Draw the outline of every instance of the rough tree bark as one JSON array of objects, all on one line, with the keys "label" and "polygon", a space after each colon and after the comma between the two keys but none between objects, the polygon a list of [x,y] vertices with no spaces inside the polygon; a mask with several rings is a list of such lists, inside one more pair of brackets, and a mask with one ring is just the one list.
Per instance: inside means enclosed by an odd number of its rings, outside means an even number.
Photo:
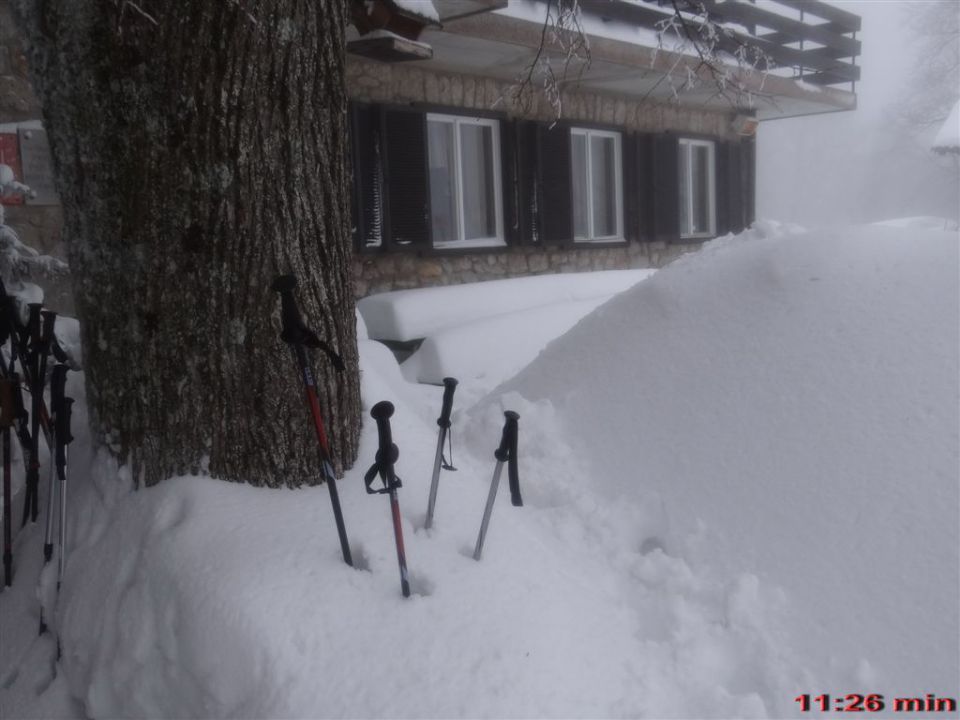
[{"label": "rough tree bark", "polygon": [[351,288],[344,53],[345,2],[332,0],[14,0],[51,142],[83,342],[88,397],[93,431],[142,483],[151,484],[174,474],[205,470],[217,478],[274,486],[319,482],[316,442],[292,357],[279,340],[279,301],[268,285],[277,273],[294,273],[300,280],[298,298],[307,322],[343,355],[348,371],[337,375],[321,356],[314,363],[337,472],[352,464],[356,454],[361,417],[353,297]]}]

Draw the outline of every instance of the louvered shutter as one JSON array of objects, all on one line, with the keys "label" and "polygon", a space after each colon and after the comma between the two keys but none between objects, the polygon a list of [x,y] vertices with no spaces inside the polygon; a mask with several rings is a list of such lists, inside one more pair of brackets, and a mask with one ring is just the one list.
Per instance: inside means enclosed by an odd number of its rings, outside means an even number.
[{"label": "louvered shutter", "polygon": [[756,141],[754,137],[742,139],[740,152],[741,158],[741,172],[743,180],[743,194],[742,199],[744,211],[744,228],[753,223],[756,217]]},{"label": "louvered shutter", "polygon": [[638,213],[639,236],[642,241],[654,240],[655,234],[654,220],[655,212],[654,177],[653,160],[653,144],[655,135],[648,133],[637,133],[634,140],[635,148],[635,159],[638,207]]},{"label": "louvered shutter", "polygon": [[658,134],[653,137],[652,145],[653,197],[653,236],[655,240],[663,242],[680,242],[679,171],[679,148],[677,136],[669,134]]},{"label": "louvered shutter", "polygon": [[639,170],[638,157],[637,137],[635,133],[622,132],[621,136],[622,140],[622,183],[624,236],[627,241],[637,241],[639,234],[640,199],[639,195],[638,174]]},{"label": "louvered shutter", "polygon": [[538,206],[539,212],[540,244],[559,244],[573,242],[573,216],[570,131],[568,126],[558,123],[551,126],[541,122],[538,126],[539,144],[539,199]]},{"label": "louvered shutter", "polygon": [[520,185],[518,143],[519,121],[505,119],[500,121],[501,179],[503,199],[502,205],[504,237],[507,244],[520,244],[522,235],[522,223],[520,213]]},{"label": "louvered shutter", "polygon": [[384,228],[388,244],[395,249],[408,248],[412,249],[429,248],[431,244],[431,227],[429,201],[429,181],[426,136],[426,117],[423,112],[404,108],[386,108],[382,114],[384,145],[384,166],[386,210]]},{"label": "louvered shutter", "polygon": [[540,234],[539,215],[539,178],[538,145],[539,131],[537,122],[522,120],[516,120],[516,128],[517,190],[517,215],[519,223],[519,242],[530,245],[538,243]]},{"label": "louvered shutter", "polygon": [[369,104],[351,103],[350,112],[350,130],[352,169],[351,204],[354,246],[360,250],[381,247],[383,238],[383,178],[381,156],[380,113],[377,107]]},{"label": "louvered shutter", "polygon": [[732,149],[733,143],[716,141],[715,146],[715,174],[716,234],[720,236],[730,232],[735,223],[734,212],[734,196],[737,192],[737,187],[734,181],[734,176],[739,176],[738,167],[736,170],[732,161]]}]

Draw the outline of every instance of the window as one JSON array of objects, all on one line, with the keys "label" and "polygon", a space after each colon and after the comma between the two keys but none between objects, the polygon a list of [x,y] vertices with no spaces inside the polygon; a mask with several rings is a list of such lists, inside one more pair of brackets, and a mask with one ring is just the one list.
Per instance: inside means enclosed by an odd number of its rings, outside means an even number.
[{"label": "window", "polygon": [[499,124],[496,120],[436,114],[427,114],[427,135],[432,233],[434,245],[438,247],[477,247],[504,244],[503,237],[500,180]]},{"label": "window", "polygon": [[715,147],[713,142],[687,139],[680,139],[679,144],[679,177],[680,233],[683,238],[709,237],[715,235]]},{"label": "window", "polygon": [[574,238],[581,241],[607,241],[623,239],[622,216],[622,185],[621,138],[620,133],[573,128],[571,132],[571,155]]}]

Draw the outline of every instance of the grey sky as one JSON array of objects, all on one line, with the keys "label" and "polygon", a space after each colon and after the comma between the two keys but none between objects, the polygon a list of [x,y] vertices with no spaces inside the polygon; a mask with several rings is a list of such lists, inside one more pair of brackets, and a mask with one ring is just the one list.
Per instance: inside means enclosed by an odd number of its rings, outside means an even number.
[{"label": "grey sky", "polygon": [[[857,85],[858,111],[762,123],[758,136],[758,217],[793,221],[812,226],[841,222],[864,222],[908,215],[940,215],[956,218],[958,213],[956,164],[933,156],[927,148],[932,130],[918,137],[907,132],[900,120],[898,105],[911,78],[924,73],[924,64],[916,50],[917,34],[908,21],[910,16],[932,2],[947,2],[960,12],[960,4],[954,0],[836,0],[832,2],[862,16],[862,54],[858,61],[862,68],[862,81]],[[960,88],[943,87],[956,101]]]}]

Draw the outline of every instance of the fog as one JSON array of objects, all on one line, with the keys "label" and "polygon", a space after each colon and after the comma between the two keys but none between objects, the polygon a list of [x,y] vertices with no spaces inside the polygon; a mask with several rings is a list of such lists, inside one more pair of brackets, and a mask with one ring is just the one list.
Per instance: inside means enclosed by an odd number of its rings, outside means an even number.
[{"label": "fog", "polygon": [[[934,69],[929,52],[921,52],[930,42],[929,34],[916,27],[916,17],[933,3],[920,0],[836,0],[832,3],[862,16],[861,80],[856,87],[859,108],[855,111],[762,122],[758,134],[757,217],[796,222],[811,227],[827,224],[867,222],[906,216],[929,215],[957,219],[960,214],[960,192],[957,156],[937,156],[929,149],[940,123],[922,126],[918,120],[904,117],[921,109],[916,90],[918,85],[933,86],[924,93],[925,97],[947,97],[947,112],[960,93],[955,75]],[[947,38],[946,58],[956,60],[956,41]],[[960,4],[953,0],[944,0],[953,12],[960,13]]]}]

